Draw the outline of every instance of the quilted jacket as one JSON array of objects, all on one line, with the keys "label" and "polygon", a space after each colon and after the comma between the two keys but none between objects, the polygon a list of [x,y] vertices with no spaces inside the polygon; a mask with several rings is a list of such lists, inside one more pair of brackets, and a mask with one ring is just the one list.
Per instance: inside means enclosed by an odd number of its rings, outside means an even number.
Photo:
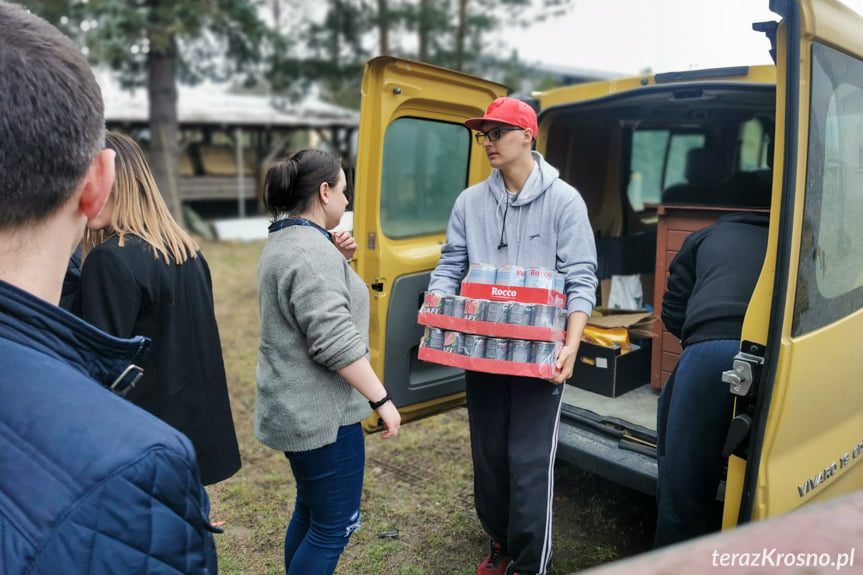
[{"label": "quilted jacket", "polygon": [[0,572],[4,575],[33,574],[215,574],[216,556],[207,514],[209,503],[202,487],[192,445],[182,434],[102,386],[126,379],[120,377],[149,345],[147,338],[120,339],[109,336],[53,305],[0,281]]}]

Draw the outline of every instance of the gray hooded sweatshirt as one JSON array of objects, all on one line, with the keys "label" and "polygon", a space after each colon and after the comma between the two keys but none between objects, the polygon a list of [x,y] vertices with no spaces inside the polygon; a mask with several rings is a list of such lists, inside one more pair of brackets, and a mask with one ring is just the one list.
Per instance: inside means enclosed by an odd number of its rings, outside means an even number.
[{"label": "gray hooded sweatshirt", "polygon": [[448,225],[446,243],[442,249],[441,257],[431,277],[428,291],[455,294],[471,263],[483,263],[498,266],[511,265],[552,268],[564,275],[568,314],[579,310],[589,315],[595,303],[598,280],[596,276],[597,258],[594,238],[584,201],[574,188],[559,178],[559,172],[534,150],[535,166],[524,186],[514,199],[508,196],[501,171],[495,169],[488,179],[463,191],[456,200]]}]

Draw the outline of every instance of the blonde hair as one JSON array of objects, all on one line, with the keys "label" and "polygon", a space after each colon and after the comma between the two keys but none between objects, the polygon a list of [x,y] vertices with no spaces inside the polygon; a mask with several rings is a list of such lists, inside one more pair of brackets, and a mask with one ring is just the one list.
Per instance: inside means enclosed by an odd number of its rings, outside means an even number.
[{"label": "blonde hair", "polygon": [[169,264],[172,259],[180,265],[188,259],[197,257],[198,246],[188,233],[184,231],[171,215],[159,191],[142,150],[134,140],[125,135],[109,131],[106,136],[106,147],[115,151],[116,178],[111,191],[115,203],[110,224],[104,229],[97,232],[99,239],[94,241],[95,234],[87,233],[87,243],[94,245],[114,236],[119,236],[119,245],[124,246],[124,237],[127,233],[137,236],[150,245],[156,258],[160,256]]}]

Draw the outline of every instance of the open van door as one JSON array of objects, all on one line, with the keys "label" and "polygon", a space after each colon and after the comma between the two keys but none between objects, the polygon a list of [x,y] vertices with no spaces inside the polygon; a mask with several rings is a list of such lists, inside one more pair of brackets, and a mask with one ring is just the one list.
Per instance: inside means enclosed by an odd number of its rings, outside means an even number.
[{"label": "open van door", "polygon": [[767,259],[744,322],[741,349],[733,370],[723,376],[737,396],[736,415],[726,448],[737,454],[730,459],[725,502],[725,527],[782,513],[863,487],[863,354],[860,349],[863,328],[863,98],[863,19],[836,0],[771,0],[771,8],[783,17],[777,32],[776,145],[774,159],[774,188]]},{"label": "open van door", "polygon": [[[482,150],[463,123],[467,118],[481,116],[494,98],[507,94],[505,86],[452,71],[392,57],[379,57],[367,62],[362,83],[362,100],[354,195],[354,234],[359,245],[355,258],[356,270],[370,288],[371,307],[370,328],[370,353],[372,366],[389,391],[404,420],[425,416],[463,403],[463,371],[454,368],[421,362],[416,357],[423,328],[417,324],[417,313],[446,236],[447,223],[455,199],[465,187],[487,178],[491,170]],[[378,427],[378,417],[374,414],[363,424],[367,431]]]}]

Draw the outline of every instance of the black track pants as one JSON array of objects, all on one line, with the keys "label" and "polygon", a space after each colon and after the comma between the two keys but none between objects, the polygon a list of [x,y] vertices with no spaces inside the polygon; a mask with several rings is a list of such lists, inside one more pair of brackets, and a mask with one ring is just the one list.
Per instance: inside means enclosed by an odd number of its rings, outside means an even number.
[{"label": "black track pants", "polygon": [[524,574],[544,574],[551,558],[553,471],[564,385],[554,385],[544,380],[466,371],[466,391],[474,469],[474,488],[477,513],[484,530],[496,541],[504,545],[513,562],[509,572]]}]

